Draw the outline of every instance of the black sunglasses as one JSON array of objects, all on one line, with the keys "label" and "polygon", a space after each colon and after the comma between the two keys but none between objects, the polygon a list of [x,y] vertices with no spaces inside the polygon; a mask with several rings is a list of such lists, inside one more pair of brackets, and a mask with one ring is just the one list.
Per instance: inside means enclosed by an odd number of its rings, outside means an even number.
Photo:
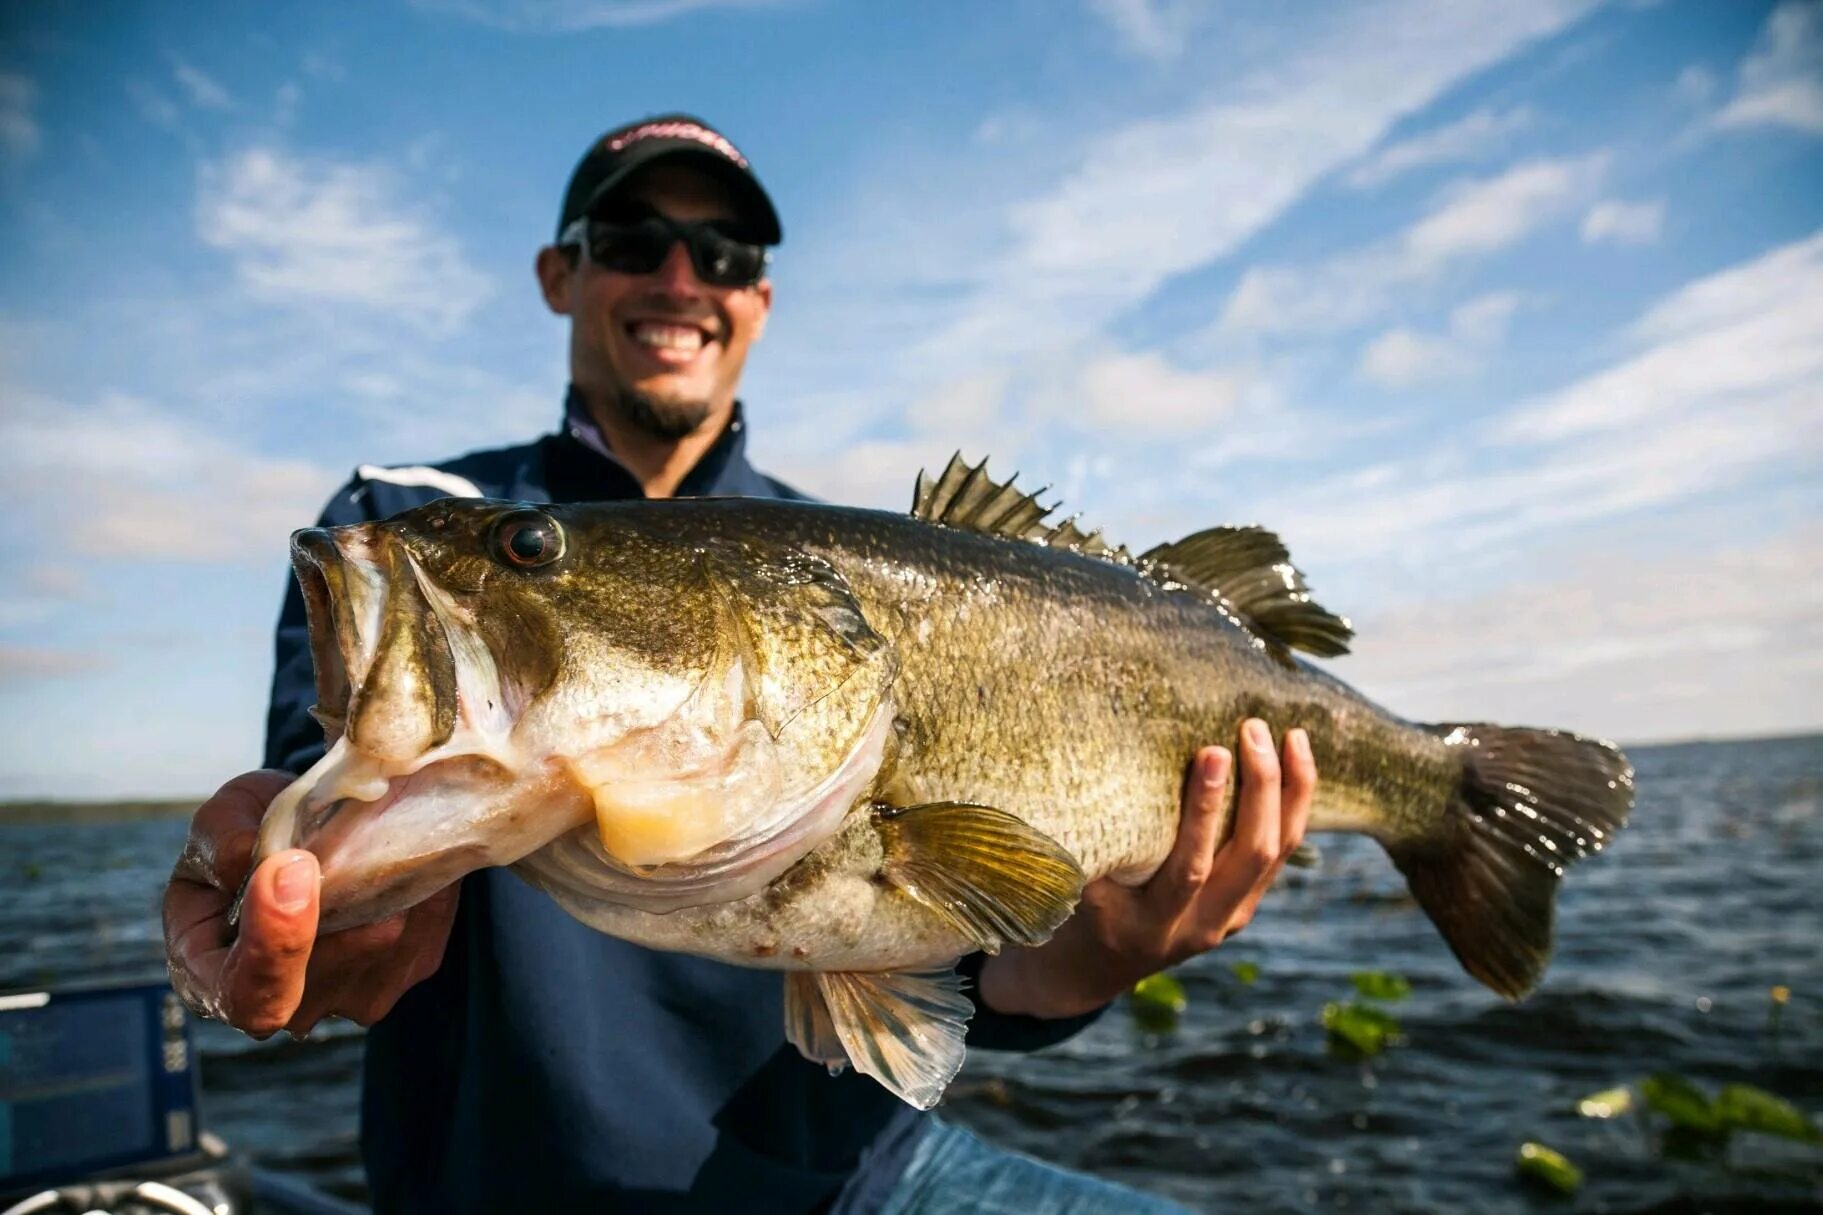
[{"label": "black sunglasses", "polygon": [[705,283],[730,287],[751,287],[764,277],[768,259],[767,247],[734,239],[710,221],[682,222],[655,215],[622,224],[583,216],[571,222],[559,237],[559,246],[582,248],[590,261],[601,269],[630,274],[647,274],[658,270],[675,242],[682,240],[698,277]]}]

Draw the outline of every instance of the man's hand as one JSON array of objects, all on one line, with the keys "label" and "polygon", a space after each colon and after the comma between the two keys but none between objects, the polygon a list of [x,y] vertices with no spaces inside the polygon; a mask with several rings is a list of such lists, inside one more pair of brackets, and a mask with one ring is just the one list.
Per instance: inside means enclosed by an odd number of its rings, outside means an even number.
[{"label": "man's hand", "polygon": [[287,773],[263,769],[234,778],[199,808],[165,894],[164,923],[169,967],[176,991],[198,1015],[220,1019],[259,1039],[283,1029],[301,1037],[325,1016],[339,1015],[366,1025],[386,1015],[404,992],[440,967],[455,912],[459,886],[453,885],[399,917],[318,938],[319,872],[315,856],[304,850],[285,850],[264,860],[248,884],[236,936],[226,917],[249,867],[264,809],[293,778]]},{"label": "man's hand", "polygon": [[1078,910],[1045,945],[1032,949],[1011,949],[987,960],[980,974],[980,994],[987,1006],[1002,1012],[1054,1018],[1082,1014],[1101,1006],[1146,976],[1215,947],[1250,922],[1259,903],[1292,851],[1302,842],[1318,777],[1306,734],[1301,729],[1287,732],[1282,763],[1265,723],[1251,718],[1241,728],[1239,793],[1232,835],[1218,847],[1218,827],[1233,765],[1229,751],[1215,746],[1199,751],[1185,790],[1178,834],[1172,852],[1149,881],[1133,889],[1104,878],[1086,886]]}]

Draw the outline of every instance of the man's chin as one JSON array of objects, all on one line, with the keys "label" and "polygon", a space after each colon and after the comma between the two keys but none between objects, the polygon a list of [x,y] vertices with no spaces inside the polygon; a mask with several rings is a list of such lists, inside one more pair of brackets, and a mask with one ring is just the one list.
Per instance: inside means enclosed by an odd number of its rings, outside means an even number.
[{"label": "man's chin", "polygon": [[656,438],[668,441],[680,440],[694,433],[707,423],[714,411],[712,402],[705,395],[653,387],[636,386],[620,394],[616,403],[617,411],[627,424]]}]

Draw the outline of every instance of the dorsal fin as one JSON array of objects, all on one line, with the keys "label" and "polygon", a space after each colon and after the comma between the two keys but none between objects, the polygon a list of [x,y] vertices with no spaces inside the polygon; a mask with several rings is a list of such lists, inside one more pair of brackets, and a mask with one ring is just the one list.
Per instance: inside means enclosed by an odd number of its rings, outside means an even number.
[{"label": "dorsal fin", "polygon": [[1015,487],[1017,473],[1003,482],[995,482],[986,472],[986,459],[970,467],[958,453],[953,456],[941,475],[933,480],[924,470],[918,476],[911,513],[918,519],[976,533],[1018,539],[1110,560],[1125,565],[1133,563],[1127,548],[1108,545],[1099,532],[1083,532],[1073,516],[1056,525],[1046,521],[1058,506],[1045,506],[1038,500],[1044,488],[1029,493]]},{"label": "dorsal fin", "polygon": [[1276,534],[1257,526],[1212,528],[1150,550],[1139,558],[1140,568],[1152,576],[1198,588],[1215,595],[1282,660],[1289,662],[1288,647],[1320,656],[1331,657],[1347,653],[1353,630],[1349,622],[1313,601],[1301,572],[1290,563],[1289,553]]},{"label": "dorsal fin", "polygon": [[971,467],[957,452],[938,478],[919,472],[911,514],[925,521],[974,532],[1028,541],[1132,566],[1144,577],[1167,588],[1188,589],[1213,597],[1223,612],[1251,634],[1278,660],[1289,663],[1291,648],[1327,658],[1347,653],[1353,626],[1312,601],[1301,573],[1290,563],[1288,551],[1275,534],[1257,526],[1212,528],[1155,548],[1135,559],[1124,546],[1111,546],[1098,532],[1083,532],[1073,516],[1056,525],[1046,522],[1058,507],[1037,501],[1043,490],[1028,493],[1014,487],[1018,475],[997,483],[986,472],[986,459]]}]

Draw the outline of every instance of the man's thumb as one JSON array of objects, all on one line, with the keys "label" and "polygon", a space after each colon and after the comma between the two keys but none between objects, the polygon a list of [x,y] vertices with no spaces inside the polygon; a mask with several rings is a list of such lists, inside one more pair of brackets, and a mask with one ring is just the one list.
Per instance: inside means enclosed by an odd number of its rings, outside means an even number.
[{"label": "man's thumb", "polygon": [[317,929],[320,872],[316,858],[305,850],[286,850],[264,860],[249,884],[225,993],[233,1024],[251,1034],[262,1037],[285,1027],[303,998],[309,958]]}]

